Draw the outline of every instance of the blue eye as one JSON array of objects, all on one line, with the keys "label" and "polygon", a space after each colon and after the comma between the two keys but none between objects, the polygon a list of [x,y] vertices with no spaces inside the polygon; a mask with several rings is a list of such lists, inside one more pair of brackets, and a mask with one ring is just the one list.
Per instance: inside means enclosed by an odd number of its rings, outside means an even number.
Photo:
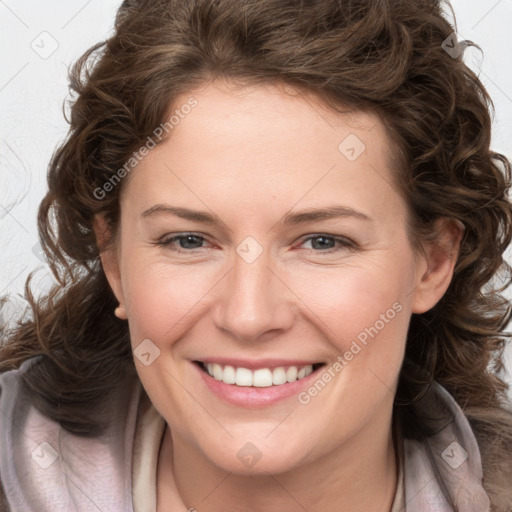
[{"label": "blue eye", "polygon": [[157,245],[167,247],[171,247],[175,242],[179,242],[179,246],[175,249],[178,252],[188,252],[192,250],[202,248],[201,244],[207,240],[203,237],[195,234],[183,234],[177,235],[171,237],[165,238],[157,242]]},{"label": "blue eye", "polygon": [[354,250],[356,247],[354,243],[347,239],[324,234],[314,234],[316,235],[311,235],[304,239],[302,243],[311,242],[312,249],[316,252],[320,252],[329,253],[337,251],[337,250],[350,249]]},{"label": "blue eye", "polygon": [[[342,250],[355,250],[357,247],[355,243],[345,238],[324,234],[312,234],[303,239],[301,245],[311,241],[311,246],[309,249],[316,253],[326,253],[328,254]],[[182,234],[164,237],[155,243],[155,245],[162,246],[179,253],[190,253],[198,250],[208,248],[203,245],[208,240],[203,236],[192,233],[182,233]]]}]

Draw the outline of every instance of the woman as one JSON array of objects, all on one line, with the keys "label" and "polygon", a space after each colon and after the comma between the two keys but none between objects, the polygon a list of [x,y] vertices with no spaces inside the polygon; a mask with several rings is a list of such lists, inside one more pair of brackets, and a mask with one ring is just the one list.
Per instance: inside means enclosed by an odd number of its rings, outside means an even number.
[{"label": "woman", "polygon": [[6,511],[102,510],[388,511],[509,511],[512,505],[512,412],[500,373],[509,311],[495,277],[510,281],[503,253],[511,240],[510,161],[490,149],[490,98],[475,74],[462,62],[462,49],[438,2],[168,0],[125,2],[118,13],[114,36],[90,49],[73,68],[70,84],[77,95],[71,110],[69,136],[50,162],[49,190],[40,207],[39,226],[43,247],[59,285],[38,302],[26,291],[33,315],[5,333],[1,354],[1,478]]}]

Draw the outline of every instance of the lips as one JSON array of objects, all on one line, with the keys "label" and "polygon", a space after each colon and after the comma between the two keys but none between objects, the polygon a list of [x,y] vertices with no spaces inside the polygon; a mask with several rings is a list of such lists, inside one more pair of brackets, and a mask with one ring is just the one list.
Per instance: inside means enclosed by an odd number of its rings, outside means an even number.
[{"label": "lips", "polygon": [[327,363],[314,363],[310,360],[265,359],[211,358],[203,361],[191,360],[192,365],[211,396],[233,406],[248,409],[258,409],[275,406],[287,399],[296,400],[297,396],[317,375]]},{"label": "lips", "polygon": [[[254,363],[237,365],[233,364],[223,364],[219,362],[209,362],[195,361],[201,368],[201,369],[216,380],[226,384],[241,387],[263,388],[279,386],[301,380],[308,376],[315,370],[324,364],[323,363],[307,364],[292,364],[276,366],[272,365],[266,366],[254,367]],[[247,366],[253,366],[253,368],[247,368]]]}]

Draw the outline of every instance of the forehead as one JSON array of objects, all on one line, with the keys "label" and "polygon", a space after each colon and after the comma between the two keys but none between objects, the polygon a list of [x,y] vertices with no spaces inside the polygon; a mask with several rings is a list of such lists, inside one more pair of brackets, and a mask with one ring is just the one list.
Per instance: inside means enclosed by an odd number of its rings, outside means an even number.
[{"label": "forehead", "polygon": [[[211,137],[221,128],[231,130],[230,125],[237,123],[238,127],[250,128],[253,136],[260,133],[263,139],[270,128],[283,129],[280,139],[285,141],[287,137],[309,135],[313,132],[329,130],[334,132],[338,128],[344,128],[350,131],[373,132],[371,136],[387,139],[387,134],[377,115],[367,111],[357,111],[348,107],[338,106],[336,111],[311,91],[278,82],[269,84],[245,85],[220,79],[194,90],[177,96],[172,103],[169,115],[178,110],[192,97],[198,102],[191,117],[195,120],[196,129],[201,123]],[[186,116],[180,124],[185,124]],[[176,128],[173,133],[181,131]]]},{"label": "forehead", "polygon": [[[374,211],[399,193],[394,185],[394,174],[391,166],[393,147],[384,126],[376,114],[351,110],[336,113],[314,95],[292,87],[278,84],[243,87],[225,82],[216,82],[175,97],[168,116],[185,111],[171,130],[169,140],[158,145],[137,167],[132,177],[137,200],[148,202],[158,200],[165,195],[186,196],[196,203],[202,198],[223,203],[228,196],[231,202],[252,202],[261,206],[275,197],[290,208],[302,197],[312,203],[341,200],[350,208],[360,199],[373,204]],[[181,109],[191,98],[197,103],[193,109]]]}]

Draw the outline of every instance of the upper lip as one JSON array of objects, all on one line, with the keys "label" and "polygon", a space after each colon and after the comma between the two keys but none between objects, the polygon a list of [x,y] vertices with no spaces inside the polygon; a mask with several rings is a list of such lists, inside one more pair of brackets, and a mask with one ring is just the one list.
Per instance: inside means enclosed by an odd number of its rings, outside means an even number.
[{"label": "upper lip", "polygon": [[271,368],[295,366],[299,367],[318,364],[323,364],[323,361],[307,360],[274,359],[247,360],[249,359],[233,358],[209,357],[195,360],[206,365],[210,363],[225,366],[227,365],[239,368],[255,369],[266,368]]}]

